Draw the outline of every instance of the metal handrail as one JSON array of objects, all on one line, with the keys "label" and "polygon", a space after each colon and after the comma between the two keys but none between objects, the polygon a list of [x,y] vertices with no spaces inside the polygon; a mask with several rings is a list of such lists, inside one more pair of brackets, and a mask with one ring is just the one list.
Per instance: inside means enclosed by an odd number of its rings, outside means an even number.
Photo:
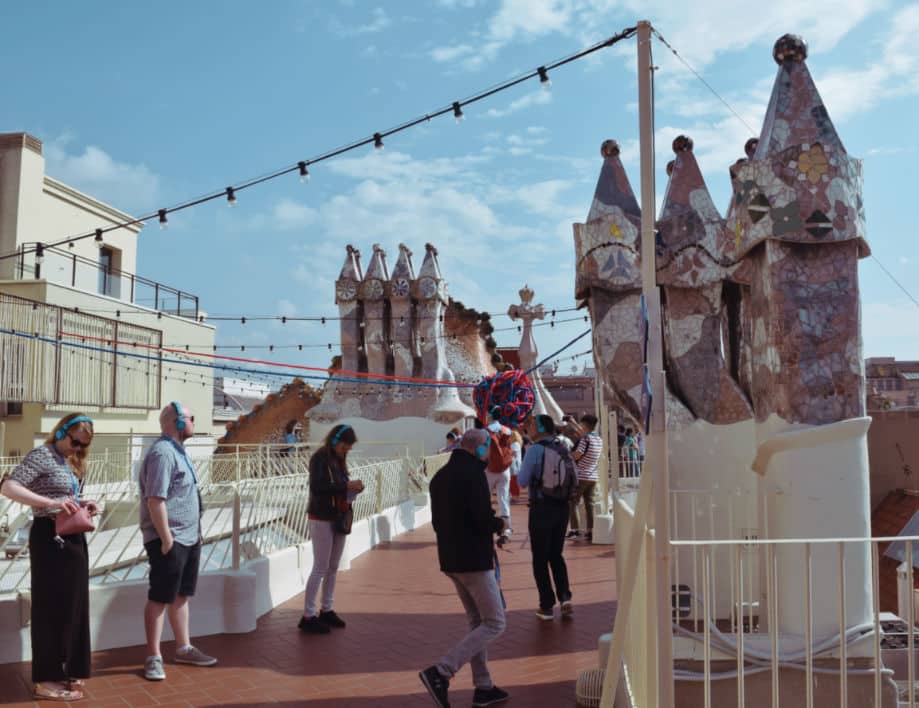
[{"label": "metal handrail", "polygon": [[[127,301],[133,304],[139,304],[136,297],[138,285],[153,289],[153,303],[151,310],[199,320],[200,313],[198,296],[114,267],[104,267],[99,263],[74,252],[53,247],[44,247],[44,254],[55,254],[71,261],[71,286],[76,287],[77,264],[84,264],[103,274],[103,278],[127,278],[130,285],[130,296]],[[26,271],[30,270],[35,279],[40,279],[40,265],[30,267],[26,265],[25,256],[36,251],[38,244],[34,242],[21,244],[18,254],[18,279],[24,280]],[[172,295],[176,297],[176,307],[163,307],[159,305]],[[187,300],[193,302],[193,315],[183,310],[183,303]],[[107,287],[103,287],[103,294],[106,294]]]}]

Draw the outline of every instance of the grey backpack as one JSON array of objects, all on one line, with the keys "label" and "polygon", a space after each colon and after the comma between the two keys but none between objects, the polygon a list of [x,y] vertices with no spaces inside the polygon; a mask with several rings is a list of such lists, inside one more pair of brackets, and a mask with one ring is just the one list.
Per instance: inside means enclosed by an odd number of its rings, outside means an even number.
[{"label": "grey backpack", "polygon": [[573,498],[577,487],[577,478],[576,467],[568,449],[559,439],[556,438],[550,441],[543,440],[536,443],[544,447],[544,454],[540,488],[543,498],[566,502]]}]

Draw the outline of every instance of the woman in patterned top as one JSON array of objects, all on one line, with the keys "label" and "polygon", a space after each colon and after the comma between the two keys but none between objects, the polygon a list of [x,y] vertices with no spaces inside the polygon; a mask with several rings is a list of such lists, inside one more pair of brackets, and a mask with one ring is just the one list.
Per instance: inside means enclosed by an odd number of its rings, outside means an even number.
[{"label": "woman in patterned top", "polygon": [[[33,521],[29,539],[32,602],[31,610],[32,678],[35,684],[33,695],[36,700],[76,701],[83,698],[82,685],[90,675],[91,652],[88,601],[88,556],[84,533],[56,537],[54,514],[76,512],[79,504],[80,480],[85,472],[86,459],[93,436],[93,423],[87,416],[75,413],[64,417],[56,425],[44,444],[28,453],[0,487],[0,493],[13,501],[32,507]],[[84,502],[93,515],[98,511],[92,502]]]}]

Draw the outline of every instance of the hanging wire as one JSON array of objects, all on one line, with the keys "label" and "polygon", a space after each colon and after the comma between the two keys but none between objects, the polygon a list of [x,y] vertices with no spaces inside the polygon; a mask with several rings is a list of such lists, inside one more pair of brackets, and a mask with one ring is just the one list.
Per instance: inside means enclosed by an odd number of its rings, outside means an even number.
[{"label": "hanging wire", "polygon": [[667,47],[680,62],[711,92],[752,134],[758,135],[759,133],[732,107],[728,101],[721,96],[677,51],[660,33],[657,29],[652,26],[651,31],[663,45]]},{"label": "hanging wire", "polygon": [[[234,200],[238,192],[292,173],[301,173],[301,163],[307,167],[371,144],[382,145],[382,139],[409,129],[443,115],[454,115],[457,103],[460,108],[485,99],[534,78],[541,78],[544,73],[583,58],[633,36],[637,30],[634,25],[604,40],[563,58],[495,85],[418,117],[403,122],[386,130],[374,132],[371,136],[358,139],[334,149],[323,152],[309,159],[299,159],[295,163],[241,182],[162,209],[158,209],[146,215],[96,229],[90,232],[68,237],[43,245],[53,247],[95,237],[98,232],[105,233],[132,226],[140,225],[152,219],[160,219],[167,214],[184,210],[218,199]],[[0,256],[0,259],[16,256],[18,252]]]}]

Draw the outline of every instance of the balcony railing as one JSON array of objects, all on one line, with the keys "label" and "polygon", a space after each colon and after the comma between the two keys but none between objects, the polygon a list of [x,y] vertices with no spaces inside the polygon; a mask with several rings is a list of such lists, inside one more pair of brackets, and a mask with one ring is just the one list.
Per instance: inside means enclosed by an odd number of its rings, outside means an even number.
[{"label": "balcony railing", "polygon": [[[247,561],[309,540],[307,507],[309,482],[308,455],[280,455],[286,445],[269,446],[246,446],[239,452],[195,458],[204,506],[202,521],[202,570],[237,569]],[[140,499],[136,480],[137,454],[92,455],[83,488],[83,497],[97,501],[102,509],[95,532],[88,534],[91,582],[102,585],[143,579],[149,571],[137,522]],[[364,481],[364,491],[354,503],[354,521],[364,520],[409,499],[413,459],[402,457],[370,463],[351,464],[350,477]],[[0,496],[0,525],[8,539],[3,547],[9,558],[0,558],[0,593],[21,590],[30,586],[29,567],[26,545],[9,545],[23,536],[21,529],[30,522],[29,510]],[[15,461],[5,459],[7,468]]]},{"label": "balcony railing", "polygon": [[42,261],[39,265],[35,260],[38,243],[26,243],[21,246],[15,255],[16,265],[16,277],[21,280],[31,278],[39,279],[43,277],[53,282],[65,283],[73,287],[112,297],[149,308],[156,311],[198,320],[200,314],[198,297],[180,290],[87,258],[67,249],[43,246]]},{"label": "balcony railing", "polygon": [[[717,521],[710,521],[710,495],[681,493],[673,496],[673,506],[693,510],[700,522],[692,531],[703,538],[671,541],[673,666],[662,666],[657,660],[660,616],[654,604],[655,562],[654,529],[635,525],[636,513],[624,497],[614,496],[618,548],[627,549],[633,541],[640,544],[636,573],[627,579],[624,553],[617,553],[617,576],[620,588],[629,583],[631,595],[621,619],[626,629],[620,657],[623,683],[633,707],[656,707],[661,684],[674,684],[675,704],[701,706],[850,706],[915,706],[917,693],[916,618],[913,565],[919,537],[777,539],[705,537],[718,532]],[[902,545],[904,562],[899,567],[899,616],[880,612],[881,547],[893,541]],[[738,514],[750,501],[740,497],[735,503]],[[617,657],[611,654],[609,668],[614,668]]]},{"label": "balcony railing", "polygon": [[[81,406],[151,409],[159,408],[161,363],[157,359],[119,356],[122,351],[135,351],[134,344],[154,351],[162,344],[162,333],[150,328],[82,313],[0,292],[0,400]],[[71,346],[65,345],[60,338],[61,332],[67,332]],[[81,335],[87,338],[87,344],[80,344]],[[95,346],[102,341],[106,346]]]}]

